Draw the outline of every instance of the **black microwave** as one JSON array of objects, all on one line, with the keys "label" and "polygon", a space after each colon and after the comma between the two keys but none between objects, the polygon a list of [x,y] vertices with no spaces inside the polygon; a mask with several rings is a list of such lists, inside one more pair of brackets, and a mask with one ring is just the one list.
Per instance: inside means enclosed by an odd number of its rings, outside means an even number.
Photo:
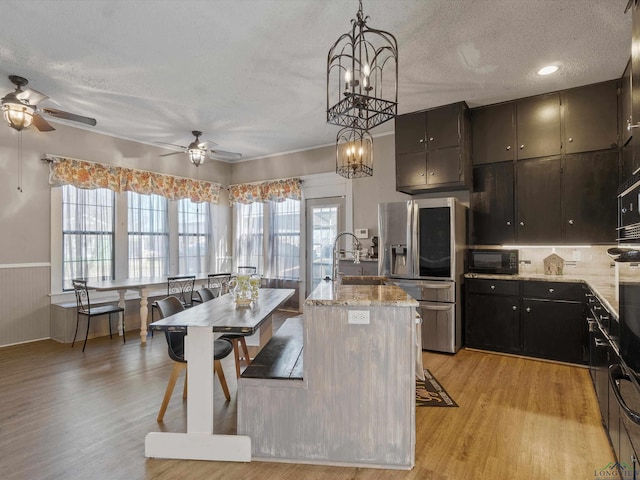
[{"label": "black microwave", "polygon": [[518,274],[519,259],[518,250],[514,249],[469,249],[468,271],[474,273],[497,274],[504,274],[513,275]]}]

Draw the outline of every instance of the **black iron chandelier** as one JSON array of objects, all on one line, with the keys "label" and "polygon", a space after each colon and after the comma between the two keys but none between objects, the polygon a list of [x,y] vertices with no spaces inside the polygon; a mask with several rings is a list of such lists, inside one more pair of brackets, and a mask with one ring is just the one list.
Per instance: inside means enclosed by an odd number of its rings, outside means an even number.
[{"label": "black iron chandelier", "polygon": [[[327,66],[327,122],[344,127],[338,135],[336,172],[348,178],[372,175],[372,144],[369,130],[395,117],[397,112],[397,80],[398,76],[397,63],[398,59],[397,42],[393,35],[385,31],[369,28],[367,24],[368,16],[363,15],[362,0],[359,0],[359,8],[355,19],[351,19],[352,27],[351,31],[341,35],[329,50]],[[357,139],[348,147],[341,148],[341,140],[347,138]],[[360,155],[341,155],[341,152],[361,152],[369,152],[360,160]],[[365,150],[363,143],[369,145]],[[346,172],[352,172],[347,177]]]}]

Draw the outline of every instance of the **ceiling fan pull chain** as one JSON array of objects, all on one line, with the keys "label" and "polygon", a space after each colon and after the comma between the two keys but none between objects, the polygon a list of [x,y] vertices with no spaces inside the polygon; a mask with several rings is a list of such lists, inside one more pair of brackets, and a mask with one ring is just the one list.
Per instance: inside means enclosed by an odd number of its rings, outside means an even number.
[{"label": "ceiling fan pull chain", "polygon": [[23,191],[23,187],[22,189],[23,184],[22,161],[23,152],[22,143],[22,131],[20,131],[19,134],[19,147],[18,170],[18,183],[17,190],[22,193]]}]

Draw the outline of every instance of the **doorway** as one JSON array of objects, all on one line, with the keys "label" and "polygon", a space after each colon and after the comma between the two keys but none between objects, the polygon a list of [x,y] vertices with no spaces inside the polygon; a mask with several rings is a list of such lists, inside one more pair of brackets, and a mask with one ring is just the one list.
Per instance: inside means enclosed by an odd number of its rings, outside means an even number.
[{"label": "doorway", "polygon": [[345,197],[327,197],[306,200],[306,264],[306,292],[305,297],[309,295],[326,276],[332,277],[333,249],[333,243],[339,232],[344,231],[345,219]]}]

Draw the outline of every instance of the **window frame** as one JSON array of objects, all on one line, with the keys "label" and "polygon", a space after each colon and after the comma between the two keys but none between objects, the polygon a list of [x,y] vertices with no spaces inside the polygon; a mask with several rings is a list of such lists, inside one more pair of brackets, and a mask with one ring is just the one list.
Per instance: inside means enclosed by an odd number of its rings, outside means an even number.
[{"label": "window frame", "polygon": [[[190,274],[206,272],[211,262],[211,246],[212,232],[211,205],[205,202],[197,203],[187,198],[176,201],[177,230],[178,270],[178,274]],[[180,255],[183,248],[182,241],[188,238],[204,238],[204,254],[200,253],[196,256],[192,255]],[[197,220],[197,232],[193,233],[185,232],[181,232],[181,227],[186,223],[181,219],[181,214],[196,215]],[[187,212],[181,209],[182,204],[194,205],[198,208],[202,205],[204,212]],[[201,266],[197,271],[191,271],[188,267],[190,258],[197,258],[197,264]],[[188,249],[188,244],[184,249]],[[201,223],[204,218],[204,224]]]},{"label": "window frame", "polygon": [[[71,282],[72,278],[65,278],[67,264],[81,262],[88,263],[90,260],[76,257],[74,260],[66,260],[65,253],[66,235],[88,235],[105,236],[109,238],[111,257],[108,259],[110,264],[110,273],[109,278],[102,276],[101,280],[115,279],[116,245],[116,205],[117,201],[115,192],[107,189],[99,189],[91,190],[81,189],[68,184],[60,188],[60,228],[61,232],[60,267],[60,279],[62,291],[72,291]],[[69,202],[65,202],[65,188],[72,188],[79,191],[95,192],[102,191],[110,192],[111,204],[106,207],[111,209],[111,230],[65,230],[65,204],[72,204]],[[104,208],[106,205],[98,205],[97,200],[95,205],[76,202],[72,205],[94,206]],[[83,278],[99,278],[90,276],[84,275]],[[83,270],[89,270],[88,264]]]},{"label": "window frame", "polygon": [[[133,237],[137,236],[142,243],[145,238],[152,238],[163,239],[165,246],[163,256],[143,257],[136,257],[135,260],[151,260],[154,266],[162,262],[163,267],[159,276],[167,276],[171,270],[171,253],[172,247],[171,242],[170,207],[170,201],[165,197],[158,195],[150,195],[138,194],[134,192],[126,192],[127,204],[127,266],[127,278],[143,278],[148,277],[141,271],[140,275],[132,276],[132,270],[131,241]],[[130,202],[133,195],[139,196],[142,200],[146,200],[146,197],[151,197],[155,200],[161,200],[165,208],[161,209],[146,208],[146,210],[159,213],[164,216],[164,223],[166,226],[166,231],[162,232],[152,231],[133,231],[130,229],[131,221],[130,213],[132,209]],[[145,210],[141,206],[138,210]]]}]

